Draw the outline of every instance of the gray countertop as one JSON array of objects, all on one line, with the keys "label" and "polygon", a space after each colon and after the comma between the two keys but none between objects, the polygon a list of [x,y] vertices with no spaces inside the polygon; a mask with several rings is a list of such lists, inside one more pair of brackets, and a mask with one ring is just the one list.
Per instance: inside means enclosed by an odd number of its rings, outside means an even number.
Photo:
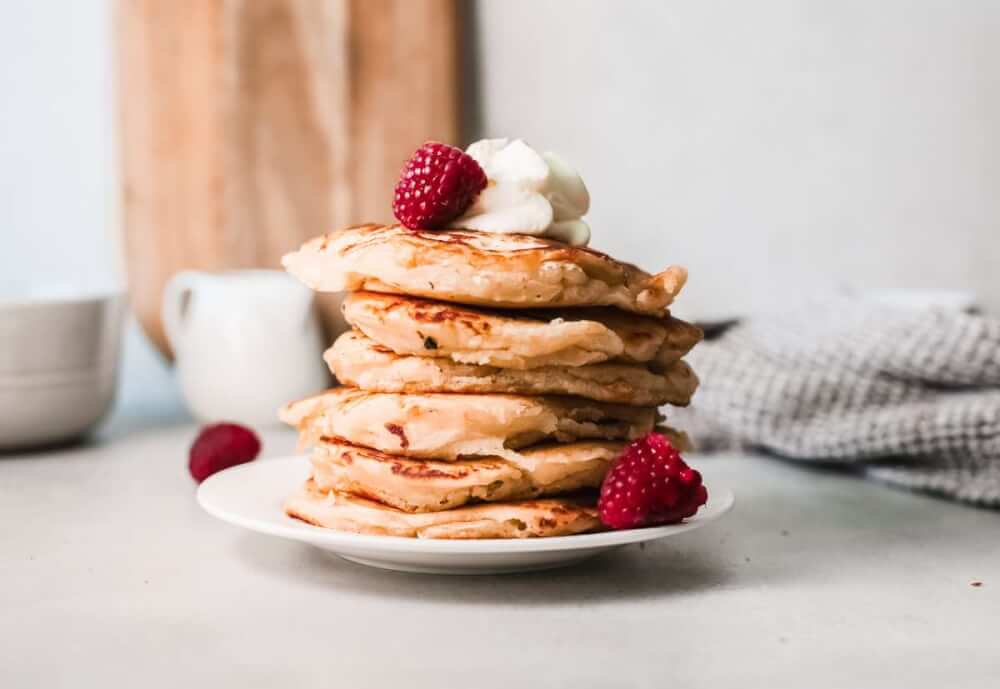
[{"label": "gray countertop", "polygon": [[[306,546],[248,533],[210,518],[198,508],[184,462],[195,429],[172,404],[145,406],[125,394],[126,408],[95,441],[83,447],[0,458],[0,687],[308,687],[469,686],[679,687],[990,687],[1000,680],[1000,514],[900,492],[847,475],[746,456],[691,456],[711,480],[728,483],[737,493],[737,508],[717,524],[640,548],[634,545],[568,570],[500,577],[439,577],[372,570],[327,556]],[[289,453],[296,440],[287,432],[264,433],[264,457]],[[154,371],[142,384],[164,384]]]}]

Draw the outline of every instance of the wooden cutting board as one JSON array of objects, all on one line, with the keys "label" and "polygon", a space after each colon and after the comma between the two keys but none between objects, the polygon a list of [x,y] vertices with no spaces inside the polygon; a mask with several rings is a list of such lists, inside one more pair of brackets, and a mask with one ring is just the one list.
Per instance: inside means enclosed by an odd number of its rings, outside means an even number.
[{"label": "wooden cutting board", "polygon": [[[391,194],[401,166],[412,150],[428,139],[458,142],[458,33],[455,0],[118,0],[119,84],[123,159],[125,250],[132,305],[141,324],[160,350],[169,355],[159,316],[162,287],[180,269],[278,268],[281,255],[314,235],[353,223],[391,220]],[[336,321],[336,309],[328,298],[321,306],[328,324]]]}]

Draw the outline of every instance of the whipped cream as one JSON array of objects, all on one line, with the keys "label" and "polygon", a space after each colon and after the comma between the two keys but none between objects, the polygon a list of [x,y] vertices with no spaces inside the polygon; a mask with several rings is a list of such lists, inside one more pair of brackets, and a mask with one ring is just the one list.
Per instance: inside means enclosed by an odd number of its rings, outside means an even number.
[{"label": "whipped cream", "polygon": [[585,184],[575,169],[553,153],[539,153],[519,139],[486,139],[471,144],[466,151],[483,169],[488,179],[487,186],[463,215],[451,223],[451,227],[495,233],[516,233],[544,237],[576,246],[585,246],[590,240],[590,227],[581,217],[589,210],[590,198]]}]

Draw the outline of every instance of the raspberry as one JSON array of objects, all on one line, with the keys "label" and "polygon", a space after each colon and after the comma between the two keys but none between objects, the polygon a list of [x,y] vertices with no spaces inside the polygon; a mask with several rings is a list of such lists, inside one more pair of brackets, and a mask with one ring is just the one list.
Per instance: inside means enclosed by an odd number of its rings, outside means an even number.
[{"label": "raspberry", "polygon": [[395,187],[393,206],[394,216],[405,226],[413,230],[424,229],[439,229],[462,214],[470,206],[476,195],[486,187],[487,179],[483,170],[476,161],[460,149],[438,142],[427,142],[417,150],[407,162]]},{"label": "raspberry", "polygon": [[243,426],[231,423],[221,423],[203,427],[189,450],[189,471],[198,484],[213,474],[226,468],[251,461],[256,458],[261,448],[260,440],[253,431]]},{"label": "raspberry", "polygon": [[676,450],[664,436],[656,433],[649,434],[629,444],[607,474],[602,484],[598,505],[601,520],[611,528],[622,529],[678,522],[693,515],[707,500],[708,495],[699,472],[689,467]]}]

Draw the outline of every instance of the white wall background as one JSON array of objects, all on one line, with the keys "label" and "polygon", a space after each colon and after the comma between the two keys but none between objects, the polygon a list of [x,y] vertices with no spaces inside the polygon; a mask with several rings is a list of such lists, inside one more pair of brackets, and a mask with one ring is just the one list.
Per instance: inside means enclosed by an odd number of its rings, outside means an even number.
[{"label": "white wall background", "polygon": [[[581,169],[592,191],[595,245],[654,268],[673,261],[688,264],[693,277],[679,311],[691,315],[710,315],[770,307],[792,294],[833,285],[971,287],[1000,308],[1000,279],[993,267],[1000,253],[1000,40],[1000,3],[974,0],[805,0],[713,1],[480,0],[472,13],[481,99],[474,123],[479,133],[520,136],[564,155]],[[0,0],[0,282],[117,277],[117,155],[114,138],[112,15],[109,0]]]},{"label": "white wall background", "polygon": [[119,283],[117,156],[114,135],[112,12],[109,0],[0,0],[0,290],[39,288],[39,282],[81,283],[89,287]]},{"label": "white wall background", "polygon": [[770,307],[790,294],[838,285],[964,287],[977,289],[996,308],[1000,303],[1000,63],[1000,2],[931,0],[590,1],[483,0],[476,5],[478,72],[483,90],[479,132],[523,137],[540,146],[560,152],[579,167],[592,192],[595,245],[653,268],[672,261],[689,265],[692,279],[677,311],[716,314]]}]

